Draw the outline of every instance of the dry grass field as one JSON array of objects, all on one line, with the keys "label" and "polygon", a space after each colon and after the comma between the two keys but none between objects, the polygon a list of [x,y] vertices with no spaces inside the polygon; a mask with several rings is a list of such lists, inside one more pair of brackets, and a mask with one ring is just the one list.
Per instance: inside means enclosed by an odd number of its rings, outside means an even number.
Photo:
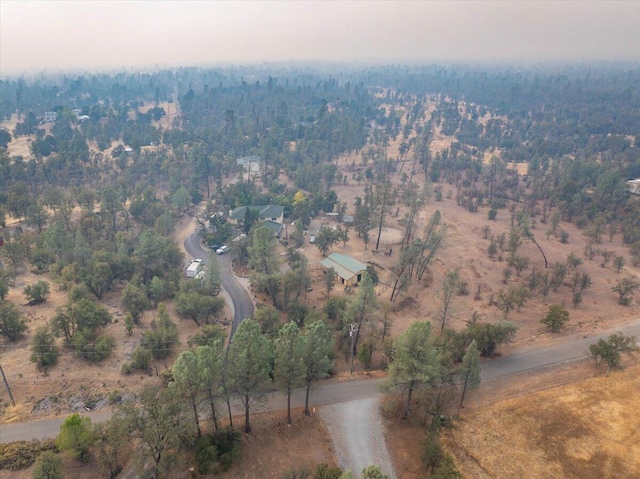
[{"label": "dry grass field", "polygon": [[460,469],[466,477],[478,479],[489,478],[509,479],[514,478],[544,479],[553,477],[571,479],[640,478],[640,402],[640,365],[636,364],[623,371],[584,380],[580,382],[494,403],[463,414],[456,427],[445,435],[446,448],[453,454]]}]

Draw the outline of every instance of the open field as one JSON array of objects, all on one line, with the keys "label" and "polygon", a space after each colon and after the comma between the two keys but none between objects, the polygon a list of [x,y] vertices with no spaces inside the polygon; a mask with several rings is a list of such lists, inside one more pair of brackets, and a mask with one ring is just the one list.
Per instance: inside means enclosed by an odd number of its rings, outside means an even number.
[{"label": "open field", "polygon": [[560,477],[570,479],[640,477],[640,412],[638,405],[638,392],[640,388],[640,364],[623,371],[584,380],[573,384],[491,404],[463,414],[456,427],[445,435],[447,448],[455,456],[456,462],[466,477],[480,478],[539,478]]}]

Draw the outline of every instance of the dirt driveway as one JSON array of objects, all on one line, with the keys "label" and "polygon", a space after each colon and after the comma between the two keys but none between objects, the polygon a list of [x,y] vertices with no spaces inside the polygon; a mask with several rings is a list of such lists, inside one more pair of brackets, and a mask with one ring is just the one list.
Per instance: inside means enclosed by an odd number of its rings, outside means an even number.
[{"label": "dirt driveway", "polygon": [[335,454],[339,464],[342,468],[352,470],[358,478],[362,469],[370,465],[377,465],[391,479],[396,479],[392,462],[386,444],[383,424],[380,415],[379,406],[380,408],[379,397],[346,402],[322,407],[320,413],[332,438]]}]

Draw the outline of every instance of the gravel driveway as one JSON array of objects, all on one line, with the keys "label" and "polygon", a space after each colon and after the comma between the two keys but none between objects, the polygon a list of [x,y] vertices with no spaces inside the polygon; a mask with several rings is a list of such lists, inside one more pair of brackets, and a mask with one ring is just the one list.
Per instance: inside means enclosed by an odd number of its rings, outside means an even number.
[{"label": "gravel driveway", "polygon": [[339,465],[345,469],[351,469],[359,478],[362,469],[370,465],[377,465],[392,479],[396,479],[391,459],[385,442],[384,427],[380,415],[378,398],[371,398],[324,406],[320,409],[320,413],[330,433]]}]

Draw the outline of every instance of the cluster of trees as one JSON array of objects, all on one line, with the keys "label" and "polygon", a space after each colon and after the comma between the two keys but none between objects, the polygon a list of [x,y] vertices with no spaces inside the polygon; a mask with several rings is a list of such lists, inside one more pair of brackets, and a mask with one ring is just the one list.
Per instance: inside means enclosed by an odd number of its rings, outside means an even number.
[{"label": "cluster of trees", "polygon": [[[288,268],[288,272],[282,272],[279,256],[275,253],[276,239],[272,231],[265,226],[256,225],[251,231],[247,241],[246,253],[248,257],[248,266],[252,269],[250,278],[252,286],[255,291],[267,294],[270,298],[274,308],[287,310],[296,305],[301,294],[305,293],[311,282],[308,266],[308,261],[304,255],[292,248],[287,249],[286,261]],[[237,251],[243,247],[239,240],[233,248]]]},{"label": "cluster of trees", "polygon": [[[392,278],[391,282],[392,286],[392,291],[390,301],[394,302],[399,296],[404,291],[409,287],[413,280],[421,281],[428,270],[429,266],[439,250],[444,244],[446,240],[446,225],[440,225],[441,215],[438,209],[431,217],[424,229],[423,234],[423,239],[419,237],[406,244],[400,253],[400,257],[398,263],[394,266]],[[446,297],[442,323],[443,329],[446,316],[450,297],[446,291],[445,296]],[[413,222],[413,218],[409,221]]]},{"label": "cluster of trees", "polygon": [[[256,321],[248,319],[241,323],[227,351],[219,338],[209,338],[206,343],[182,352],[173,364],[170,382],[165,386],[148,385],[137,397],[121,404],[108,422],[92,425],[89,419],[75,414],[69,417],[62,426],[57,442],[58,449],[83,462],[92,451],[113,477],[117,476],[131,452],[125,437],[135,439],[139,453],[138,461],[142,469],[151,463],[155,477],[171,465],[173,453],[194,449],[200,473],[228,468],[236,457],[240,437],[233,430],[231,402],[237,400],[245,410],[244,432],[250,433],[250,411],[275,389],[284,391],[289,399],[294,388],[302,387],[306,389],[305,414],[309,415],[309,394],[314,383],[328,376],[333,366],[333,340],[330,332],[321,320],[309,324],[302,332],[294,322],[283,325],[274,341],[264,335]],[[202,404],[206,404],[213,424],[213,433],[205,435],[202,430]],[[227,405],[229,427],[222,427],[221,404]],[[288,406],[287,417],[291,424],[291,412]],[[48,456],[40,460],[56,462]]]},{"label": "cluster of trees", "polygon": [[418,393],[425,396],[427,406],[427,433],[422,455],[423,466],[436,477],[460,477],[455,468],[451,457],[444,453],[438,439],[438,434],[449,407],[456,401],[458,408],[462,408],[467,391],[476,388],[480,385],[480,352],[476,340],[472,340],[464,350],[460,361],[441,337],[434,339],[431,335],[431,324],[427,322],[417,322],[412,324],[406,332],[397,338],[394,355],[389,366],[389,374],[383,386],[383,390],[400,392],[406,395],[402,417],[407,418],[410,412],[413,398]]},{"label": "cluster of trees", "polygon": [[[552,233],[566,244],[569,234],[557,227],[560,219],[575,222],[595,242],[600,242],[605,231],[612,236],[619,234],[630,249],[632,260],[636,262],[640,233],[640,205],[633,196],[625,193],[624,180],[640,176],[640,150],[634,138],[639,122],[630,114],[637,99],[628,103],[631,81],[626,72],[614,69],[604,72],[594,81],[590,68],[579,69],[556,76],[551,72],[478,71],[449,71],[439,68],[416,67],[412,73],[398,72],[402,86],[394,89],[380,102],[394,101],[402,105],[419,106],[418,97],[435,93],[436,108],[422,130],[414,124],[417,142],[406,141],[397,161],[404,166],[407,150],[413,151],[413,164],[423,168],[426,180],[446,182],[455,186],[457,204],[473,212],[484,206],[488,207],[490,219],[494,219],[499,209],[520,205],[533,221],[541,215],[541,223],[546,223],[550,216],[553,221]],[[431,157],[420,145],[430,143],[429,134],[435,127],[456,139],[449,148]],[[528,175],[521,182],[515,169],[506,167],[508,161],[529,163]],[[615,109],[609,104],[603,107],[604,97],[614,99]],[[618,270],[624,265],[624,258],[619,257],[614,265]],[[486,154],[494,154],[500,151],[487,165],[484,161]],[[389,79],[389,68],[375,73]],[[606,109],[611,114],[593,113],[597,108]],[[596,128],[593,122],[594,116],[603,120]],[[571,119],[566,118],[569,110],[575,112]],[[573,95],[565,96],[567,91],[573,91]],[[386,135],[391,131],[387,124]]]},{"label": "cluster of trees", "polygon": [[344,247],[349,239],[348,232],[348,228],[343,228],[339,225],[334,229],[325,224],[323,224],[320,228],[315,236],[315,245],[324,257],[335,244],[342,243]]},{"label": "cluster of trees", "polygon": [[[159,305],[157,313],[157,318],[152,321],[150,330],[146,331],[139,346],[133,352],[131,361],[122,365],[122,372],[127,374],[134,370],[148,371],[150,367],[152,359],[158,360],[167,358],[179,341],[179,337],[177,325],[171,319],[163,303]],[[128,320],[125,325],[131,334],[132,325]]]},{"label": "cluster of trees", "polygon": [[[583,302],[583,292],[591,287],[592,279],[590,275],[578,268],[584,261],[574,252],[570,252],[564,262],[554,262],[548,270],[543,272],[534,267],[526,278],[520,283],[511,287],[506,291],[499,291],[495,302],[505,313],[505,318],[513,307],[521,308],[533,292],[539,291],[545,298],[550,291],[556,292],[568,279],[572,288],[572,303],[575,309]],[[522,236],[517,228],[512,228],[508,240],[506,234],[502,233],[497,238],[491,235],[488,251],[491,258],[500,250],[500,260],[504,251],[511,252],[508,265],[503,272],[503,281],[506,285],[512,276],[512,267],[518,278],[528,268],[530,261],[528,257],[516,255],[516,251],[521,243]],[[635,292],[640,286],[633,278],[624,278],[617,281],[612,291],[618,294],[618,305],[629,305]],[[591,260],[598,254],[603,254],[603,268],[613,255],[611,251],[595,249],[591,244],[587,244],[584,253],[586,258]],[[617,256],[614,262],[618,273],[625,263],[623,256]],[[484,233],[485,237],[489,236],[491,228],[485,227]]]}]

